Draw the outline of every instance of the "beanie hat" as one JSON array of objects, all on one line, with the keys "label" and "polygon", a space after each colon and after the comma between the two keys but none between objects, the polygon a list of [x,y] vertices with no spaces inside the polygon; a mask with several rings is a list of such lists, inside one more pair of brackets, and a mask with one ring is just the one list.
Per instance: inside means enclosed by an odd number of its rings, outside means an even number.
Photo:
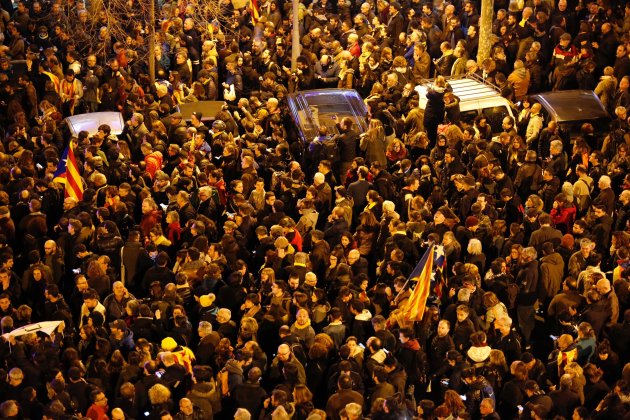
[{"label": "beanie hat", "polygon": [[476,226],[479,224],[479,220],[477,217],[473,216],[468,216],[465,221],[465,226],[468,228],[475,226]]},{"label": "beanie hat", "polygon": [[171,351],[175,349],[178,345],[176,341],[171,337],[167,337],[162,340],[161,344],[161,348],[166,351]]}]

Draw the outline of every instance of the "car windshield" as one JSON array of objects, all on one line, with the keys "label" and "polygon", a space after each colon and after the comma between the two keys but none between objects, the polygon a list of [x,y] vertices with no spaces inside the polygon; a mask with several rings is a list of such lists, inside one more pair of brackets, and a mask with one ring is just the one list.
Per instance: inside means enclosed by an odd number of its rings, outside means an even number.
[{"label": "car windshield", "polygon": [[298,127],[304,141],[312,139],[318,135],[318,128],[325,125],[330,133],[337,133],[336,123],[345,116],[352,119],[361,133],[367,129],[366,123],[367,109],[357,92],[353,90],[337,89],[324,89],[296,93],[289,96],[289,105],[293,119]]}]

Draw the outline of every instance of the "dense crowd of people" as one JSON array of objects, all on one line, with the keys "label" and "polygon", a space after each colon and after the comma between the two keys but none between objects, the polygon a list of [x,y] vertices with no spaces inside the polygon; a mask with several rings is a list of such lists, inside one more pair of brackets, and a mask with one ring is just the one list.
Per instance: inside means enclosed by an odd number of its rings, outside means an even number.
[{"label": "dense crowd of people", "polygon": [[[160,3],[161,20],[155,23],[155,68],[158,81],[151,84],[142,4],[126,0],[116,16],[74,0],[1,2],[0,97],[2,141],[0,151],[0,418],[5,419],[330,419],[622,419],[630,417],[630,184],[628,151],[630,146],[630,2],[604,1],[495,0],[490,55],[478,63],[480,2],[472,1],[357,2],[320,0],[298,4],[302,51],[291,71],[291,3],[259,0],[259,14],[221,0],[218,20],[208,23],[203,3]],[[350,118],[339,118],[335,132],[322,125],[316,138],[302,140],[286,106],[289,92],[325,87],[357,89],[368,107],[367,130],[362,133]],[[577,88],[595,90],[613,120],[604,133],[585,122],[577,136],[543,117],[541,106],[528,98],[532,93]],[[464,116],[447,79],[474,75],[515,104],[514,116],[492,125],[486,116]],[[423,254],[434,247],[447,262],[437,267],[422,320],[409,319],[409,299],[416,282],[407,280]],[[104,122],[95,133],[72,133],[64,117],[95,111],[120,111],[126,122],[120,135]],[[204,100],[226,100],[222,110],[211,116],[196,112],[186,121],[176,106]],[[73,151],[78,166],[60,182],[68,148]],[[422,110],[415,86],[434,76]],[[126,39],[114,39],[113,22],[125,29]]]}]

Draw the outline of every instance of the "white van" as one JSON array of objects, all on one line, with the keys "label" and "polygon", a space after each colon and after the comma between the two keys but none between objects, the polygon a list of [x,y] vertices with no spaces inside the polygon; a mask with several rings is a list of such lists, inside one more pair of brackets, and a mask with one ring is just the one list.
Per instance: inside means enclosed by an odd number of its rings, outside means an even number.
[{"label": "white van", "polygon": [[[478,76],[473,75],[464,77],[446,77],[447,82],[452,89],[454,95],[460,99],[460,105],[461,119],[464,121],[473,121],[479,115],[484,115],[492,128],[493,134],[498,134],[503,131],[502,126],[502,122],[505,116],[509,116],[514,117],[514,113],[512,108],[513,104],[509,101],[500,95],[500,89],[496,86],[490,83],[486,82]],[[435,79],[429,79],[418,85],[415,89],[419,96],[419,106],[421,110],[425,109],[427,101],[426,96],[427,90],[433,83]]]}]

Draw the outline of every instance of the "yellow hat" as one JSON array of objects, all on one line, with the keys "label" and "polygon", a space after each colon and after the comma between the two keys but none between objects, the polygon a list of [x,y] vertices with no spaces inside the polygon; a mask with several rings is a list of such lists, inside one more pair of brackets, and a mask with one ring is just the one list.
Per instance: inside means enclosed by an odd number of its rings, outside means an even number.
[{"label": "yellow hat", "polygon": [[161,348],[166,351],[171,351],[175,349],[178,345],[176,341],[172,338],[171,337],[167,337],[162,340],[161,344]]},{"label": "yellow hat", "polygon": [[199,302],[202,307],[208,307],[212,305],[216,298],[216,296],[212,293],[211,293],[207,295],[203,295],[199,298]]}]

